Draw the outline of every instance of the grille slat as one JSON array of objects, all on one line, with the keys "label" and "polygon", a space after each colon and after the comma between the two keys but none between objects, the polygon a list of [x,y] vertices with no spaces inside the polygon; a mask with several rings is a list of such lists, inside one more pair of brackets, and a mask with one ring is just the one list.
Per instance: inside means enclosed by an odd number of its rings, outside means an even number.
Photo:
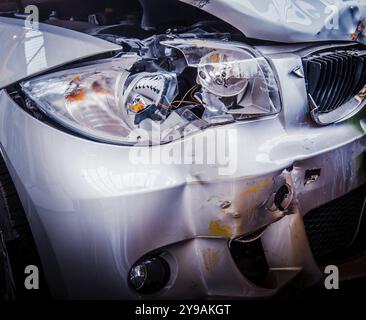
[{"label": "grille slat", "polygon": [[335,109],[339,107],[343,102],[345,98],[344,95],[347,84],[347,81],[350,75],[349,61],[349,57],[343,53],[339,53],[339,55],[342,59],[343,73],[341,79],[340,78],[341,85],[339,89],[339,92],[336,94],[338,98],[337,99],[334,103],[334,105],[333,105]]},{"label": "grille slat", "polygon": [[339,71],[337,75],[337,85],[335,89],[335,93],[333,98],[331,102],[331,106],[332,104],[336,109],[339,105],[340,100],[341,102],[341,94],[345,85],[345,77],[347,73],[347,63],[346,65],[347,60],[343,55],[339,54],[335,54],[338,60],[338,63]]},{"label": "grille slat", "polygon": [[339,79],[337,79],[337,75],[338,59],[336,56],[329,56],[330,63],[332,67],[331,69],[331,73],[329,75],[330,80],[329,81],[329,86],[327,92],[326,100],[322,102],[324,105],[325,110],[330,110],[332,106],[332,102],[334,98],[336,90],[335,89]]},{"label": "grille slat", "polygon": [[320,68],[321,68],[320,64],[315,61],[313,62],[315,63],[309,63],[308,66],[309,69],[307,73],[309,76],[309,91],[310,95],[314,97],[318,86],[319,85],[321,72]]},{"label": "grille slat", "polygon": [[361,52],[356,50],[340,50],[331,52],[324,52],[303,58],[306,75],[308,93],[316,104],[318,113],[329,113],[342,106],[348,101],[359,93],[366,83],[366,65],[365,52]]},{"label": "grille slat", "polygon": [[336,71],[334,77],[333,76],[334,80],[333,91],[332,89],[333,94],[330,98],[327,107],[330,110],[331,106],[335,106],[336,108],[336,102],[340,95],[340,93],[339,89],[341,88],[343,76],[344,69],[343,66],[343,57],[342,57],[335,53],[334,57],[336,60],[335,64],[336,68]]},{"label": "grille slat", "polygon": [[346,69],[347,71],[346,76],[344,80],[344,86],[342,91],[341,92],[341,99],[335,107],[336,108],[338,107],[348,100],[349,92],[350,87],[352,86],[352,82],[351,81],[353,74],[353,70],[352,57],[348,55],[346,57]]},{"label": "grille slat", "polygon": [[357,80],[356,78],[355,80],[355,70],[356,72],[355,58],[351,56],[350,59],[350,74],[348,79],[347,80],[347,85],[345,91],[345,93],[344,102],[348,101],[352,96],[353,89],[358,85]]},{"label": "grille slat", "polygon": [[324,62],[326,67],[325,70],[324,84],[323,85],[322,92],[320,100],[320,104],[323,106],[326,111],[327,107],[327,102],[329,98],[331,91],[332,76],[334,71],[333,68],[332,62],[330,58],[331,57],[324,57],[320,60]]},{"label": "grille slat", "polygon": [[357,79],[359,79],[359,84],[355,90],[354,93],[354,95],[356,95],[362,90],[366,83],[366,57],[364,56],[359,56],[358,59],[360,63],[359,70],[359,74]]},{"label": "grille slat", "polygon": [[363,83],[361,83],[361,82],[363,78],[364,60],[363,61],[362,57],[357,57],[356,55],[355,60],[355,66],[356,64],[355,71],[355,80],[357,85],[354,87],[352,92],[351,93],[351,97],[352,97],[358,94],[362,88],[363,87]]},{"label": "grille slat", "polygon": [[321,97],[322,97],[322,93],[326,84],[326,77],[327,67],[325,61],[318,59],[317,62],[320,63],[320,70],[321,72],[320,77],[320,81],[316,91],[316,98],[315,96],[316,101],[320,101]]}]

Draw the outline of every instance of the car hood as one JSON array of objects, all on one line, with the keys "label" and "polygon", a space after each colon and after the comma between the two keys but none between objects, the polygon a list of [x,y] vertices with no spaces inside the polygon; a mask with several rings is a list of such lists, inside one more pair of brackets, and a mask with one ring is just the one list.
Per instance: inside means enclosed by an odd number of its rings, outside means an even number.
[{"label": "car hood", "polygon": [[24,20],[22,20],[0,17],[0,89],[23,79],[68,63],[92,56],[121,49],[119,46],[97,38],[92,36],[69,30],[39,23],[39,29],[26,28]]},{"label": "car hood", "polygon": [[366,2],[363,0],[352,1],[342,0],[289,0],[179,0],[195,6],[229,23],[244,33],[247,37],[265,40],[289,43],[300,42],[307,42],[337,40],[347,41],[354,40],[365,43],[364,29],[363,22],[366,16]]},{"label": "car hood", "polygon": [[[364,27],[363,23],[366,16],[366,2],[362,0],[355,1],[327,0],[185,0],[178,0],[199,8],[229,23],[241,31],[249,38],[290,43],[299,43],[321,41],[358,41],[366,44]],[[68,63],[92,56],[121,49],[116,45],[89,35],[66,29],[40,23],[38,30],[26,28],[23,20],[0,17],[0,88],[37,74]]]}]

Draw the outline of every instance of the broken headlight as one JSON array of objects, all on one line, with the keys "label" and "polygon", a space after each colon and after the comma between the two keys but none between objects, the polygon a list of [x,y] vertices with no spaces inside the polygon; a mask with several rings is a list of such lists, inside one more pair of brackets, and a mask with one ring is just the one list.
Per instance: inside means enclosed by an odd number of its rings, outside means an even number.
[{"label": "broken headlight", "polygon": [[[266,60],[247,46],[204,40],[187,40],[177,39],[160,43],[167,56],[174,49],[183,54],[185,68],[174,67],[167,70],[154,63],[154,59],[142,57],[132,54],[126,54],[121,57],[43,76],[21,83],[21,87],[31,101],[49,117],[71,130],[95,140],[112,143],[130,145],[139,144],[146,145],[166,143],[213,125],[277,113],[280,108],[278,88],[271,68]],[[194,75],[182,81],[183,74],[186,69],[193,70]],[[142,61],[144,65],[152,64],[143,70],[133,67]]]}]

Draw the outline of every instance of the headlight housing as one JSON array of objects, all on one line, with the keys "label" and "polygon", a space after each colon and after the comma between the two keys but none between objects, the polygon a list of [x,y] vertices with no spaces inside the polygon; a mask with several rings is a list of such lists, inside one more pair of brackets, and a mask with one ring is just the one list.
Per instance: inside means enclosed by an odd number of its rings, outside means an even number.
[{"label": "headlight housing", "polygon": [[[274,74],[266,59],[260,55],[250,47],[241,44],[209,40],[185,39],[177,39],[161,42],[162,53],[167,56],[174,50],[181,53],[181,60],[168,70],[155,64],[154,57],[145,57],[134,54],[125,54],[120,57],[50,74],[23,82],[21,86],[26,95],[35,103],[37,107],[56,122],[81,135],[103,142],[128,145],[149,145],[166,143],[210,126],[249,118],[274,114],[280,111],[280,102],[278,89]],[[189,85],[184,88],[181,84],[182,75],[186,69],[192,70],[196,76],[188,80]],[[145,66],[142,71],[134,66],[141,63]]]}]

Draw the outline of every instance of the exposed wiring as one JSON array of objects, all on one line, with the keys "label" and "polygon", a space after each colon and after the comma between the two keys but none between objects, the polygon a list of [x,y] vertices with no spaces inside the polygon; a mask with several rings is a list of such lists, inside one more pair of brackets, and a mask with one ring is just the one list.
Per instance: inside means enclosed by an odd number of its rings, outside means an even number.
[{"label": "exposed wiring", "polygon": [[195,91],[198,87],[198,86],[197,84],[195,90],[193,90],[190,92],[190,96],[191,100],[197,102],[195,103],[200,103],[194,96]]},{"label": "exposed wiring", "polygon": [[[173,104],[173,107],[177,108],[182,104],[198,104],[198,102],[196,101],[184,100],[180,100],[178,101],[173,101],[172,106]],[[178,103],[179,103],[176,107],[174,104]]]},{"label": "exposed wiring", "polygon": [[[200,103],[193,97],[194,92],[198,87],[198,85],[195,85],[189,89],[182,98],[181,100],[176,100],[172,102],[172,106],[175,108],[179,108],[183,103],[186,104],[196,104]],[[185,99],[189,96],[191,99],[192,100],[187,100]],[[175,104],[179,103],[178,104],[178,105]]]}]

